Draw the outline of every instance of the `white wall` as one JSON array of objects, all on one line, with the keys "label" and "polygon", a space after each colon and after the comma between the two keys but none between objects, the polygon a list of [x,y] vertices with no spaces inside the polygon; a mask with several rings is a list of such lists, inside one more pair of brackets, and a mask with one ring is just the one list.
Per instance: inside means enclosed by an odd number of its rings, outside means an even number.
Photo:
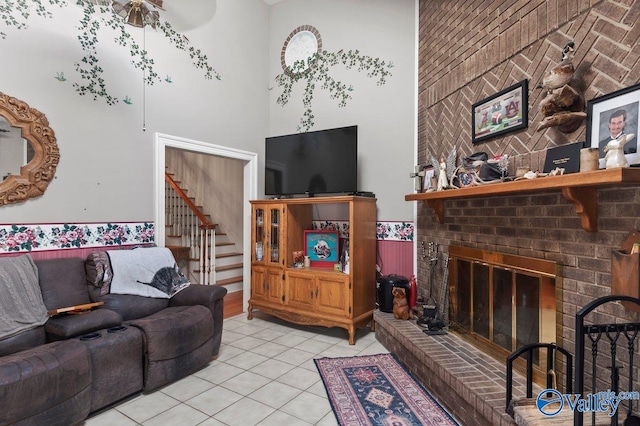
[{"label": "white wall", "polygon": [[[284,40],[293,29],[302,24],[311,24],[321,32],[324,48],[331,51],[357,49],[363,54],[393,62],[395,66],[385,87],[361,73],[335,68],[335,75],[355,88],[347,107],[341,108],[323,91],[318,91],[314,100],[315,130],[358,124],[359,128],[359,189],[375,192],[378,199],[378,220],[413,220],[412,203],[404,201],[404,195],[414,190],[409,176],[414,164],[415,104],[415,0],[285,0],[269,8],[262,0],[210,0],[214,13],[210,20],[184,33],[195,46],[202,49],[223,80],[204,80],[201,71],[193,68],[187,55],[167,43],[162,34],[149,29],[146,34],[146,47],[156,62],[156,69],[162,77],[169,75],[174,81],[146,87],[146,131],[143,132],[142,73],[130,65],[129,52],[113,43],[114,33],[104,29],[100,31],[99,55],[108,86],[119,97],[130,96],[134,103],[109,106],[103,101],[77,95],[71,84],[78,79],[73,63],[82,57],[75,28],[81,16],[81,9],[71,2],[63,10],[53,6],[54,19],[44,19],[33,13],[25,30],[0,27],[7,37],[0,40],[0,91],[22,100],[46,114],[59,144],[61,157],[55,178],[43,196],[23,203],[0,207],[0,223],[33,223],[124,221],[153,221],[153,137],[156,132],[257,152],[260,158],[258,188],[263,189],[264,137],[295,132],[303,110],[299,87],[286,107],[276,105],[278,90],[273,79],[280,71],[280,52]],[[62,71],[69,80],[60,83],[53,77]],[[142,31],[131,27],[131,33],[142,40]]]},{"label": "white wall", "polygon": [[321,33],[324,51],[336,52],[340,50],[359,50],[361,54],[393,62],[392,75],[384,86],[376,86],[376,80],[366,77],[366,73],[345,69],[340,65],[333,68],[331,72],[336,78],[354,87],[346,107],[339,108],[336,101],[330,99],[327,91],[317,90],[313,102],[315,121],[312,131],[358,124],[359,178],[359,190],[375,192],[378,202],[378,220],[389,221],[400,220],[413,221],[413,204],[404,200],[404,195],[413,192],[413,184],[408,175],[413,170],[415,129],[415,0],[284,0],[270,7],[269,21],[270,63],[270,123],[269,136],[295,133],[303,113],[302,96],[304,82],[294,89],[288,104],[283,107],[275,103],[281,91],[273,79],[282,72],[280,54],[284,41],[293,30],[302,25],[312,25]]},{"label": "white wall", "polygon": [[[114,33],[105,29],[100,31],[99,56],[107,84],[117,97],[132,97],[133,105],[121,103],[109,107],[104,101],[79,96],[72,87],[73,81],[80,81],[73,66],[82,56],[75,30],[82,10],[71,1],[66,8],[51,7],[54,19],[44,19],[32,13],[26,30],[0,27],[7,37],[0,40],[0,91],[24,101],[45,114],[56,135],[61,157],[55,178],[43,196],[20,204],[0,207],[0,223],[31,223],[111,221],[153,221],[153,136],[158,132],[255,152],[263,150],[264,138],[268,130],[268,6],[261,0],[209,0],[213,5],[214,16],[199,27],[184,32],[193,45],[203,50],[212,66],[220,73],[222,80],[205,80],[202,72],[193,67],[187,54],[170,45],[161,33],[150,29],[146,33],[146,48],[156,62],[156,69],[161,77],[170,76],[174,82],[146,87],[146,131],[143,131],[142,72],[130,66],[129,51],[113,43]],[[142,43],[142,31],[130,26],[131,33]],[[63,71],[68,80],[60,83],[53,77]]]}]

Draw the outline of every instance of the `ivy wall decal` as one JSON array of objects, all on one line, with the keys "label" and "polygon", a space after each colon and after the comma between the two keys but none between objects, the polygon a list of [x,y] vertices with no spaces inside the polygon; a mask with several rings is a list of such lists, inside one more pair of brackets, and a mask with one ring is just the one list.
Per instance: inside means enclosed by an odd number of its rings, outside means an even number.
[{"label": "ivy wall decal", "polygon": [[[85,55],[74,66],[81,78],[81,82],[72,84],[80,95],[92,95],[94,100],[102,97],[110,106],[120,101],[108,91],[106,83],[102,75],[104,71],[99,61],[97,47],[101,28],[110,28],[116,32],[115,43],[128,49],[131,54],[131,64],[137,69],[144,70],[144,80],[147,85],[152,85],[163,80],[154,69],[154,61],[127,30],[127,24],[113,12],[110,1],[94,0],[76,0],[75,4],[84,10],[77,29],[79,33],[77,38]],[[19,30],[26,29],[28,19],[34,10],[37,15],[46,18],[53,18],[53,13],[48,9],[53,6],[63,8],[69,6],[65,0],[0,0],[0,20],[8,27],[13,27]],[[196,69],[203,69],[205,79],[222,78],[208,62],[208,58],[201,50],[194,47],[187,38],[174,30],[168,21],[159,20],[156,26],[176,48],[187,53]],[[0,30],[0,39],[6,39],[7,34]]]},{"label": "ivy wall decal", "polygon": [[360,54],[359,50],[331,52],[323,50],[312,55],[306,60],[296,60],[291,67],[275,77],[278,87],[282,87],[282,92],[277,99],[277,103],[283,106],[287,104],[291,96],[292,90],[295,84],[301,81],[305,82],[303,100],[304,112],[297,130],[301,132],[309,131],[314,124],[314,116],[312,108],[312,103],[317,85],[320,89],[329,91],[331,99],[338,99],[338,107],[344,107],[349,99],[353,99],[350,93],[354,90],[352,85],[348,85],[334,78],[329,74],[331,67],[341,64],[347,69],[356,68],[358,72],[365,71],[368,78],[377,78],[377,86],[386,84],[386,79],[392,75],[389,69],[393,68],[393,64],[380,59]]}]

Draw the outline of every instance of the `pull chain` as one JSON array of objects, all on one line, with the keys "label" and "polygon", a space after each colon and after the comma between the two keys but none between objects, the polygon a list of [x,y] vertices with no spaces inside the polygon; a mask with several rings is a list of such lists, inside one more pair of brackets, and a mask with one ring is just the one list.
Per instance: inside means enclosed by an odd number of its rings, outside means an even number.
[{"label": "pull chain", "polygon": [[144,133],[146,130],[146,60],[147,56],[146,47],[146,25],[143,25],[143,49],[145,57],[145,62],[143,68],[143,80],[142,103],[142,129]]}]

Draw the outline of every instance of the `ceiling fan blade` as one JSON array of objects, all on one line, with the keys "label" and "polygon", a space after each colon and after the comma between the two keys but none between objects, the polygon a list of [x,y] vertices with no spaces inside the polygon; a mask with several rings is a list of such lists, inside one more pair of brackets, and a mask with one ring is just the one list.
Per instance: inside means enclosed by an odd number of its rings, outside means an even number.
[{"label": "ceiling fan blade", "polygon": [[164,10],[163,5],[163,0],[144,0],[147,2],[153,5],[153,6],[162,10]]},{"label": "ceiling fan blade", "polygon": [[128,14],[132,7],[131,3],[130,2],[125,4],[120,3],[116,1],[114,1],[112,5],[113,10],[116,14],[124,19],[126,19]]}]

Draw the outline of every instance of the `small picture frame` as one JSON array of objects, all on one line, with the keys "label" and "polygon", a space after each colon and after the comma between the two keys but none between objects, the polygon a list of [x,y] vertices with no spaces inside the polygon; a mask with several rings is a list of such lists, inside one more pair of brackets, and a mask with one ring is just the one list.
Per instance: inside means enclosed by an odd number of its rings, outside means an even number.
[{"label": "small picture frame", "polygon": [[472,105],[472,143],[475,145],[505,134],[528,127],[528,80],[525,79],[516,84],[501,91]]},{"label": "small picture frame", "polygon": [[300,268],[304,267],[304,251],[300,250],[297,250],[292,252],[293,263],[293,267],[296,268]]},{"label": "small picture frame", "polygon": [[432,179],[435,175],[435,169],[433,165],[428,165],[424,167],[423,171],[424,171],[422,192],[428,192],[433,191],[436,189],[432,184],[433,179]]},{"label": "small picture frame", "polygon": [[619,136],[610,134],[614,132],[618,133],[621,131],[626,134],[632,134],[636,137],[625,144],[624,149],[625,156],[630,165],[640,164],[640,145],[638,141],[638,127],[640,103],[640,83],[635,85],[587,101],[587,110],[586,147],[599,148],[599,167],[604,169],[604,148],[613,137]]},{"label": "small picture frame", "polygon": [[304,239],[305,255],[310,258],[310,266],[328,267],[333,269],[333,265],[339,261],[339,233],[334,231],[304,230]]}]

